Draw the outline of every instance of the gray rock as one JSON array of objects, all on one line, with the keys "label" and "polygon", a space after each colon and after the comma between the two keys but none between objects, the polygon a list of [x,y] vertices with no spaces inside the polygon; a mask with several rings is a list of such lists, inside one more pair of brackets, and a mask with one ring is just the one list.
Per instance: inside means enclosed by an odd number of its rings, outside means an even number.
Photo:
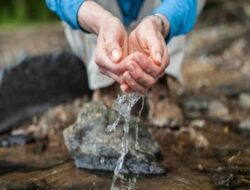
[{"label": "gray rock", "polygon": [[16,135],[10,135],[0,136],[0,147],[6,147],[19,146],[27,144],[32,143],[43,140],[45,140],[45,138],[36,137],[32,135],[28,134],[20,134]]},{"label": "gray rock", "polygon": [[247,81],[241,80],[237,80],[239,81],[232,81],[222,84],[218,85],[213,91],[213,94],[218,97],[219,96],[223,95],[224,96],[231,99],[238,99],[242,93],[249,93],[250,91],[250,85]]},{"label": "gray rock", "polygon": [[[64,137],[66,145],[71,155],[75,162],[76,167],[80,168],[111,171],[114,171],[117,161],[120,156],[122,148],[121,147],[121,141],[123,134],[123,130],[122,125],[124,121],[121,120],[118,125],[116,131],[111,133],[107,131],[107,125],[113,123],[117,118],[117,114],[101,103],[91,103],[84,106],[83,110],[79,113],[77,121],[71,126],[64,131]],[[139,124],[139,138],[140,150],[136,150],[135,145],[135,127],[136,123],[134,119],[130,123],[130,132],[128,137],[129,145],[129,151],[127,155],[121,173],[150,174],[161,174],[165,173],[165,169],[157,162],[157,155],[160,155],[160,149],[158,144],[152,138],[145,128]]]},{"label": "gray rock", "polygon": [[247,109],[250,108],[250,94],[246,93],[242,93],[241,95],[240,93],[239,101],[239,105],[242,107]]},{"label": "gray rock", "polygon": [[243,130],[247,130],[250,131],[250,117],[248,118],[247,119],[240,122],[239,127],[239,128]]},{"label": "gray rock", "polygon": [[221,102],[219,100],[207,98],[205,97],[191,97],[184,99],[181,103],[185,113],[188,117],[193,118],[198,118],[202,116],[206,116],[210,118],[213,118],[223,120],[229,120],[230,118],[229,111],[227,107]]},{"label": "gray rock", "polygon": [[2,133],[10,130],[21,122],[45,111],[50,107],[64,102],[70,101],[78,97],[80,97],[85,93],[90,93],[88,86],[86,71],[80,59],[70,53],[58,53],[54,54],[50,54],[33,57],[29,57],[23,60],[18,64],[16,64],[0,69],[0,133]]}]

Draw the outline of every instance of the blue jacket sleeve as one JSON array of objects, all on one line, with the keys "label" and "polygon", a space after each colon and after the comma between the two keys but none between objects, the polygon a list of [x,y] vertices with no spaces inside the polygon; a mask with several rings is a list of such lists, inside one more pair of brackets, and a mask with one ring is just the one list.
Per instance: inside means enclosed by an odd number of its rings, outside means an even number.
[{"label": "blue jacket sleeve", "polygon": [[154,10],[154,14],[158,13],[162,14],[166,17],[169,22],[170,26],[170,32],[167,41],[171,40],[174,37],[180,35],[185,34],[191,31],[195,24],[198,13],[197,6],[197,0],[163,0],[163,1],[159,7]]},{"label": "blue jacket sleeve", "polygon": [[81,27],[79,26],[78,19],[78,11],[84,0],[46,0],[47,5],[49,8],[51,10],[57,14],[60,18],[62,20],[69,24],[73,29],[80,29]]}]

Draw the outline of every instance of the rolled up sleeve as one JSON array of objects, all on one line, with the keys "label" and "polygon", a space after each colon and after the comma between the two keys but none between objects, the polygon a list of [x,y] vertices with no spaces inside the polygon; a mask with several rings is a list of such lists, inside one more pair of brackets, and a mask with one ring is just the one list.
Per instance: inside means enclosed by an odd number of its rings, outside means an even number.
[{"label": "rolled up sleeve", "polygon": [[166,40],[169,41],[174,37],[180,35],[185,34],[191,31],[195,25],[198,14],[197,5],[197,0],[163,0],[163,1],[159,7],[154,10],[154,14],[161,14],[165,16],[169,22],[170,26],[170,30],[169,35]]},{"label": "rolled up sleeve", "polygon": [[46,3],[50,10],[51,10],[57,14],[60,18],[62,20],[68,24],[74,29],[81,29],[81,28],[78,22],[78,12],[80,7],[84,2],[84,0],[46,0]]}]

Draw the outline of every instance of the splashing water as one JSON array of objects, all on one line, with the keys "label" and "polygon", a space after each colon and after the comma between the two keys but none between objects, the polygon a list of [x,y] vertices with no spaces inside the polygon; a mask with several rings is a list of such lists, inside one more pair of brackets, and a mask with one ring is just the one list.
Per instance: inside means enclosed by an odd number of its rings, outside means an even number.
[{"label": "splashing water", "polygon": [[[116,121],[112,124],[107,127],[108,131],[110,131],[110,132],[115,130],[122,116],[124,118],[125,122],[123,126],[123,132],[124,134],[122,140],[122,145],[121,143],[122,149],[121,155],[119,158],[117,162],[116,167],[114,171],[114,175],[111,187],[111,190],[119,190],[119,188],[115,187],[115,184],[118,178],[124,180],[124,176],[120,174],[124,161],[126,154],[127,156],[128,150],[128,142],[129,124],[131,117],[131,109],[138,101],[142,97],[135,93],[131,93],[129,94],[118,95],[118,97],[113,106],[113,107],[119,114],[119,115]],[[136,125],[136,140],[135,147],[139,148],[138,137],[138,122]],[[129,179],[130,184],[127,189],[134,189],[131,187],[135,186],[135,185],[131,183],[131,179]],[[140,117],[144,104],[144,100],[143,98],[142,108],[140,109],[139,116]]]},{"label": "splashing water", "polygon": [[135,144],[135,148],[136,150],[140,150],[140,146],[139,143],[138,138],[139,124],[142,112],[144,107],[145,101],[144,97],[142,97],[142,103],[138,116],[135,131],[136,129],[135,140],[136,140]]}]

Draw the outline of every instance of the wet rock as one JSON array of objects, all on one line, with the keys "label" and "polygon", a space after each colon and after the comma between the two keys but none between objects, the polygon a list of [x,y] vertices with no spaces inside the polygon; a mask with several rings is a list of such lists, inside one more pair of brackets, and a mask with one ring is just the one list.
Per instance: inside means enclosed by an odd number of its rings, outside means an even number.
[{"label": "wet rock", "polygon": [[206,121],[204,120],[194,120],[190,123],[190,127],[195,127],[202,128],[206,126]]},{"label": "wet rock", "polygon": [[[71,155],[75,162],[76,167],[80,168],[111,171],[114,171],[117,161],[120,156],[122,148],[121,145],[121,140],[123,136],[123,132],[122,125],[124,121],[120,121],[115,132],[111,133],[107,131],[106,127],[117,119],[117,114],[113,111],[109,109],[102,103],[91,103],[86,105],[80,113],[76,122],[70,127],[64,131],[64,137],[66,145]],[[160,151],[159,145],[153,140],[151,136],[144,127],[140,125],[139,130],[139,138],[140,150],[135,149],[135,127],[136,123],[134,119],[130,123],[130,132],[128,137],[129,145],[129,151],[125,159],[124,165],[121,172],[124,173],[159,174],[165,173],[165,169],[156,161],[156,156],[159,155]]]},{"label": "wet rock", "polygon": [[221,102],[219,100],[207,98],[205,97],[191,97],[186,99],[181,102],[183,108],[186,115],[191,118],[197,118],[202,116],[206,116],[212,118],[223,120],[229,120],[230,118],[229,111],[227,107]]},{"label": "wet rock", "polygon": [[29,143],[33,143],[41,140],[44,140],[44,138],[36,138],[35,136],[24,134],[19,134],[17,135],[7,135],[0,137],[0,147],[9,147],[13,146],[24,145]]},{"label": "wet rock", "polygon": [[250,138],[250,117],[244,120],[239,123],[239,127],[238,128],[237,127],[235,131],[245,137]]},{"label": "wet rock", "polygon": [[239,105],[242,107],[248,109],[246,108],[250,108],[250,94],[245,93],[241,93],[243,94],[240,94],[239,101]]},{"label": "wet rock", "polygon": [[54,105],[80,97],[85,93],[90,93],[88,86],[86,71],[80,59],[69,53],[56,53],[58,54],[45,55],[27,58],[19,63],[7,68],[0,69],[0,134],[11,129],[22,121],[40,113],[46,110],[53,105]]},{"label": "wet rock", "polygon": [[237,81],[233,81],[221,84],[217,86],[214,90],[214,94],[215,96],[222,95],[228,98],[234,99],[238,99],[242,93],[246,93],[250,92],[250,87],[249,83],[243,80],[239,80]]},{"label": "wet rock", "polygon": [[209,117],[220,118],[227,120],[229,117],[229,111],[227,107],[221,102],[217,100],[213,100],[209,102],[208,113],[208,115]]},{"label": "wet rock", "polygon": [[239,187],[239,182],[238,178],[234,175],[233,174],[230,174],[226,175],[216,175],[213,177],[213,181],[216,187],[219,188],[219,187],[222,188],[222,187],[224,188],[228,188],[232,189],[238,187]]},{"label": "wet rock", "polygon": [[240,129],[245,130],[249,130],[250,132],[250,117],[248,118],[247,119],[240,122],[239,127]]}]

